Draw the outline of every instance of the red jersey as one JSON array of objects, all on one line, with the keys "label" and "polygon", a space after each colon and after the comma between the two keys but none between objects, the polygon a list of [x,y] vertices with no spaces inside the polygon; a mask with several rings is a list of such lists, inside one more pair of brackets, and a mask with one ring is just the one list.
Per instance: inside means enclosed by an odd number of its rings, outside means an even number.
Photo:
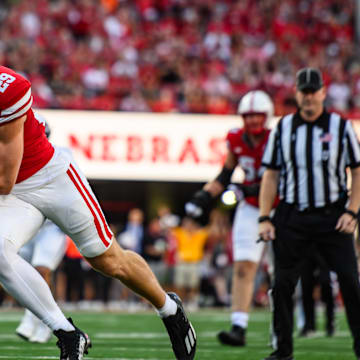
[{"label": "red jersey", "polygon": [[16,182],[17,184],[30,177],[48,163],[54,153],[54,149],[46,137],[45,132],[45,127],[43,123],[36,119],[31,108],[32,103],[31,86],[30,82],[21,75],[6,67],[0,65],[0,126],[25,115],[27,116],[24,125],[24,151],[22,160]]},{"label": "red jersey", "polygon": [[[250,142],[244,129],[235,128],[229,131],[226,138],[227,144],[229,149],[236,157],[238,161],[238,165],[241,167],[245,174],[244,184],[248,185],[259,184],[265,168],[261,166],[261,162],[264,150],[270,133],[270,129],[267,129],[264,137],[258,145],[254,147]],[[251,205],[258,207],[258,197],[247,197],[246,200]]]}]

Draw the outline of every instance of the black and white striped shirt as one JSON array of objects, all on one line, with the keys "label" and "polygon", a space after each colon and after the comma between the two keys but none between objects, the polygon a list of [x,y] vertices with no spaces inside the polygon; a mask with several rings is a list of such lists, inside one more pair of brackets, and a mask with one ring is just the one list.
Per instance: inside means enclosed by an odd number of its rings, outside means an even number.
[{"label": "black and white striped shirt", "polygon": [[347,190],[347,184],[346,167],[354,168],[360,166],[360,147],[351,122],[343,119],[337,114],[324,111],[320,117],[314,122],[307,122],[302,119],[299,112],[283,117],[271,132],[262,160],[262,165],[268,168],[280,170],[279,194],[280,199],[290,204],[294,204],[301,210],[308,208],[321,207],[337,201]]}]

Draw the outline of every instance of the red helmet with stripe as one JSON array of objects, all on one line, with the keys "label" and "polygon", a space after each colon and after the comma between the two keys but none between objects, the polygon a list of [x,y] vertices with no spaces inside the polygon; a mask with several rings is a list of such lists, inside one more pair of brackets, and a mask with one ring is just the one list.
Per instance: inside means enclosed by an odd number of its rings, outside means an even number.
[{"label": "red helmet with stripe", "polygon": [[272,117],[274,112],[274,108],[273,103],[268,94],[261,90],[254,90],[256,91],[251,91],[244,95],[240,102],[238,106],[238,112],[243,118],[245,131],[253,135],[257,135],[263,132],[268,123]]}]

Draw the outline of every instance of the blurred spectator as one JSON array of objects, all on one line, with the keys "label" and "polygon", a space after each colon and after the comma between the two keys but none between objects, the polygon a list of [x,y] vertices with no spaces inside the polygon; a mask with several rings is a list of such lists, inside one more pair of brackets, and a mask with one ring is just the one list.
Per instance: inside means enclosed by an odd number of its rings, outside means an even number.
[{"label": "blurred spectator", "polygon": [[69,303],[79,302],[84,300],[85,278],[85,272],[82,263],[84,261],[82,256],[71,239],[67,236],[67,247],[65,255],[63,268],[66,276],[66,302]]},{"label": "blurred spectator", "polygon": [[158,207],[157,211],[157,215],[159,219],[160,223],[160,225],[163,231],[167,231],[173,228],[178,226],[180,223],[180,219],[178,215],[173,214],[169,206],[165,204],[163,204]]},{"label": "blurred spectator", "polygon": [[136,112],[134,111],[141,112],[148,112],[150,109],[146,101],[139,90],[132,90],[131,92],[122,99],[119,105],[119,110],[123,111]]},{"label": "blurred spectator", "polygon": [[[117,236],[117,240],[122,248],[130,250],[142,255],[144,240],[145,233],[144,224],[144,212],[138,208],[134,208],[129,211],[128,216],[127,222],[123,231]],[[121,296],[119,300],[127,302],[133,302],[138,300],[138,297],[125,286],[120,283],[121,289]]]},{"label": "blurred spectator", "polygon": [[165,262],[165,256],[167,248],[168,240],[166,231],[162,229],[159,218],[154,218],[150,223],[147,229],[143,244],[143,256],[156,276],[161,285],[164,285],[166,281],[167,270],[167,266]]},{"label": "blurred spectator", "polygon": [[229,214],[214,208],[210,213],[208,231],[209,234],[206,246],[205,258],[206,260],[203,265],[203,276],[201,284],[201,292],[203,297],[202,302],[203,306],[209,305],[214,306],[228,306],[230,303],[230,287],[232,271],[232,260],[231,222],[230,224]]},{"label": "blurred spectator", "polygon": [[167,242],[166,250],[164,259],[166,266],[166,271],[165,288],[169,291],[175,291],[174,284],[174,268],[176,264],[177,258],[177,241],[175,235],[171,230],[180,225],[180,217],[172,213],[171,209],[166,203],[160,205],[157,209],[157,215],[162,233],[166,236]]},{"label": "blurred spectator", "polygon": [[144,235],[144,214],[142,210],[138,208],[133,208],[135,209],[130,210],[128,214],[128,219],[124,230],[118,235],[117,240],[124,249],[128,249],[137,252],[138,254],[142,254]]},{"label": "blurred spectator", "polygon": [[193,309],[197,309],[199,300],[199,290],[201,275],[200,268],[201,262],[204,256],[204,250],[208,235],[208,231],[192,219],[188,217],[184,217],[180,226],[172,229],[177,245],[177,261],[175,267],[175,274],[174,283],[178,294],[189,307]]},{"label": "blurred spectator", "polygon": [[[293,75],[299,67],[310,66],[321,68],[329,91],[328,106],[346,115],[349,110],[355,115],[360,102],[357,98],[359,93],[360,64],[354,33],[355,2],[348,0],[341,1],[335,0],[304,1],[284,0],[253,1],[249,0],[221,1],[217,0],[195,2],[188,0],[149,1],[83,0],[31,1],[20,0],[1,2],[0,51],[1,63],[26,74],[33,83],[36,77],[38,85],[32,90],[36,107],[138,111],[174,111],[224,114],[235,113],[235,106],[239,98],[249,90],[262,89],[268,92],[276,104],[275,115],[283,114],[282,104],[293,84]],[[353,99],[353,107],[349,109],[349,99]],[[135,95],[130,89],[136,89]]]},{"label": "blurred spectator", "polygon": [[159,98],[155,101],[153,102],[151,107],[153,112],[174,112],[178,111],[175,95],[173,91],[169,88],[162,88],[159,94]]}]

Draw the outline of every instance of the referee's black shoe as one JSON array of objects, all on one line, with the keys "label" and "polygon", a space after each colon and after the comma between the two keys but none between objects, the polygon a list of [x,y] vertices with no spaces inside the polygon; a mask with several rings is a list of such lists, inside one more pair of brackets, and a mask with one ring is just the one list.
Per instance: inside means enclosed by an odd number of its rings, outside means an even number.
[{"label": "referee's black shoe", "polygon": [[245,346],[246,343],[245,338],[246,329],[236,325],[233,325],[230,331],[223,331],[219,332],[217,336],[219,340],[222,344],[234,346]]},{"label": "referee's black shoe", "polygon": [[280,354],[276,351],[275,351],[269,355],[270,356],[264,358],[263,360],[294,360],[294,359],[293,355],[289,355],[285,356]]},{"label": "referee's black shoe", "polygon": [[180,299],[176,293],[168,293],[169,297],[177,303],[177,311],[175,315],[172,315],[162,319],[169,335],[172,346],[175,356],[177,360],[191,360],[194,358],[196,349],[196,334],[191,324],[186,315]]}]

